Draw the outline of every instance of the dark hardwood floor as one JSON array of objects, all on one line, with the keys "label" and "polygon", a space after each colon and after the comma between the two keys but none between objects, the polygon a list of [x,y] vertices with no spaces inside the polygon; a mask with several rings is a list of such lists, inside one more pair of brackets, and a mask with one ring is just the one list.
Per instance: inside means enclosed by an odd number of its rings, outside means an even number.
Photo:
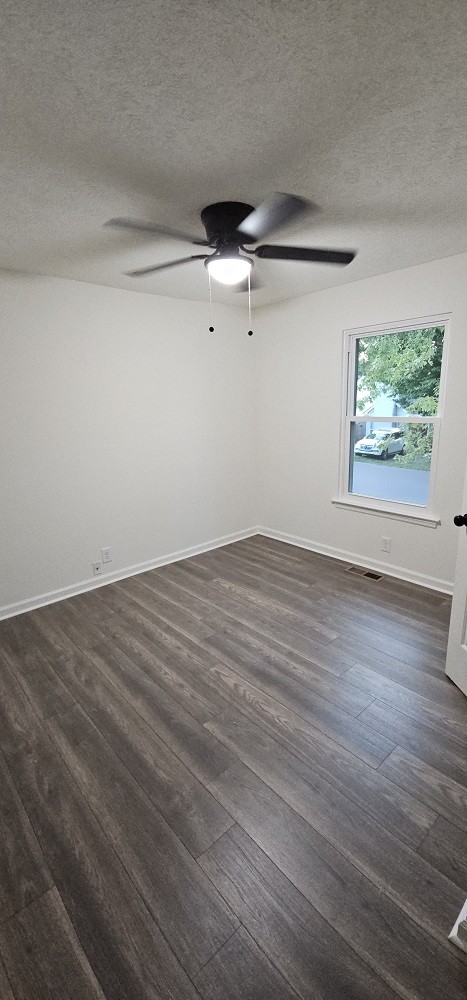
[{"label": "dark hardwood floor", "polygon": [[467,702],[443,674],[450,606],[446,596],[391,579],[371,580],[342,563],[259,536],[0,622],[0,1000],[382,1000],[466,1000],[467,957],[446,939],[467,894]]}]

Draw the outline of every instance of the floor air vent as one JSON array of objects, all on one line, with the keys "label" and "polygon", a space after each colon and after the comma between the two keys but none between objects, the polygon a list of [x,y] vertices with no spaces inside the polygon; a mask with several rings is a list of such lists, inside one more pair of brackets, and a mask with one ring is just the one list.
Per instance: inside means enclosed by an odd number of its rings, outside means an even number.
[{"label": "floor air vent", "polygon": [[366,570],[362,567],[352,565],[346,570],[347,572],[366,577],[374,580],[378,580],[382,579],[382,575],[372,571]]}]

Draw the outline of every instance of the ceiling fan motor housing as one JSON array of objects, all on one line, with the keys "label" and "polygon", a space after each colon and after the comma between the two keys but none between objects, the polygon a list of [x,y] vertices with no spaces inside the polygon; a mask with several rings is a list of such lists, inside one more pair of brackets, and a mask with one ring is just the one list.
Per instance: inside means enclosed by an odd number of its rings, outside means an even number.
[{"label": "ceiling fan motor housing", "polygon": [[244,203],[227,201],[213,204],[204,208],[201,213],[201,218],[209,242],[215,245],[223,242],[234,243],[238,246],[244,243],[254,243],[254,239],[236,232],[237,228],[254,210],[252,206]]}]

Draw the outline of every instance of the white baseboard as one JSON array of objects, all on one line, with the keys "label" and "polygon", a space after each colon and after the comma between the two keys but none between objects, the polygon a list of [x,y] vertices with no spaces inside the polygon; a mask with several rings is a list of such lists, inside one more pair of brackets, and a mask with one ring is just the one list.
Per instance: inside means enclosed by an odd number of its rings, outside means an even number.
[{"label": "white baseboard", "polygon": [[374,571],[431,589],[452,595],[453,591],[453,582],[429,576],[398,566],[377,560],[373,560],[356,553],[340,549],[297,536],[261,526],[256,529],[256,533],[336,559],[358,565]]},{"label": "white baseboard", "polygon": [[452,942],[464,951],[467,952],[467,937],[466,933],[467,911],[467,899],[448,937]]},{"label": "white baseboard", "polygon": [[104,573],[98,577],[93,577],[65,587],[8,605],[0,607],[0,621],[38,608],[103,586],[152,569],[197,555],[202,553],[258,534],[260,529],[253,527],[241,531],[232,533],[210,541],[124,568],[112,572]]},{"label": "white baseboard", "polygon": [[371,570],[451,595],[454,587],[451,582],[424,575],[399,566],[369,559],[358,554],[309,540],[262,526],[255,526],[244,530],[232,533],[204,543],[111,572],[105,573],[56,590],[1,607],[0,608],[0,621],[38,608],[106,585],[155,568],[191,557],[228,544],[259,534],[340,560],[361,566]]}]

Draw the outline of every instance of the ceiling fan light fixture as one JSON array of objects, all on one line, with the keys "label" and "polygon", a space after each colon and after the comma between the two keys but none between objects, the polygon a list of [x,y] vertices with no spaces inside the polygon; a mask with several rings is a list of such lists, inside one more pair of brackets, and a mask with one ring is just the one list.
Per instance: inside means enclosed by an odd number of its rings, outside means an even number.
[{"label": "ceiling fan light fixture", "polygon": [[205,261],[205,265],[211,277],[222,284],[229,285],[234,285],[244,280],[251,272],[253,265],[253,261],[249,258],[239,254],[214,254]]}]

